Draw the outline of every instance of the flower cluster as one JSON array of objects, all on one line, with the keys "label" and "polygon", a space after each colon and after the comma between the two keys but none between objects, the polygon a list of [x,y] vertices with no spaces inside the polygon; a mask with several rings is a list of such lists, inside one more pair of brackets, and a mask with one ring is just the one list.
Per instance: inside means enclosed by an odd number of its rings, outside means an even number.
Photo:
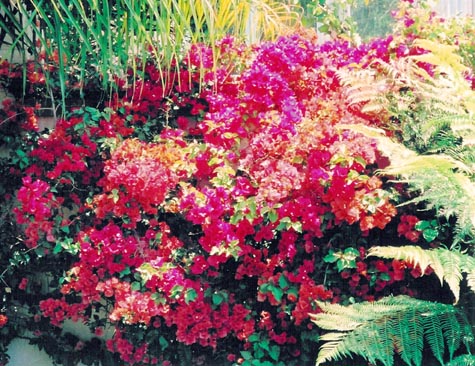
[{"label": "flower cluster", "polygon": [[[21,204],[17,216],[31,226],[42,224],[41,231],[24,230],[28,243],[38,243],[37,232],[44,232],[56,252],[79,253],[68,270],[58,296],[40,301],[41,314],[58,327],[67,318],[96,324],[90,316],[92,309],[106,308],[106,321],[116,326],[117,331],[106,347],[130,365],[152,361],[149,337],[160,333],[162,341],[153,359],[173,362],[173,356],[164,345],[176,341],[188,346],[200,346],[216,358],[223,345],[230,344],[245,352],[252,347],[257,358],[277,361],[274,352],[260,354],[260,342],[268,342],[284,361],[285,354],[306,356],[301,353],[303,338],[295,336],[310,326],[309,313],[318,311],[316,300],[338,300],[341,288],[324,284],[325,273],[317,268],[332,245],[328,244],[338,228],[351,227],[358,238],[368,236],[371,231],[384,229],[396,214],[392,195],[380,179],[372,174],[376,167],[376,146],[370,139],[340,131],[335,125],[342,120],[352,123],[364,121],[361,116],[351,117],[337,89],[342,88],[335,79],[329,84],[322,58],[341,60],[341,53],[351,46],[328,48],[296,35],[263,45],[255,51],[253,62],[243,69],[223,64],[204,78],[217,85],[197,92],[196,65],[186,63],[181,71],[170,71],[170,84],[162,84],[152,62],[146,65],[147,78],[135,84],[145,93],[126,92],[112,103],[113,111],[78,110],[59,122],[55,129],[40,140],[29,156],[33,163],[26,170],[27,176],[17,198]],[[374,295],[404,277],[400,274],[387,283],[370,279],[363,269],[359,272],[372,286]],[[367,299],[364,285],[354,278],[349,281],[350,293]],[[147,329],[142,338],[127,333],[127,326]],[[62,207],[69,207],[69,216],[55,221],[54,213]],[[353,55],[355,63],[369,50],[357,49]],[[240,47],[224,42],[225,47],[240,55]],[[206,58],[206,48],[192,49]],[[203,143],[189,137],[201,136]],[[220,70],[235,70],[231,75]]]},{"label": "flower cluster", "polygon": [[0,314],[0,328],[4,327],[8,322],[8,317],[6,315]]},{"label": "flower cluster", "polygon": [[19,223],[25,225],[25,233],[26,237],[25,244],[29,247],[35,247],[40,239],[40,235],[45,237],[48,242],[55,242],[53,231],[53,223],[51,219],[54,213],[55,208],[58,208],[62,200],[56,200],[48,183],[38,179],[33,181],[30,176],[26,176],[23,180],[23,184],[18,192],[17,197],[19,203],[21,207],[15,208],[16,217]]},{"label": "flower cluster", "polygon": [[416,224],[421,220],[413,215],[402,215],[399,223],[397,229],[399,236],[403,236],[407,239],[412,242],[417,242],[421,235],[421,231],[415,229]]}]

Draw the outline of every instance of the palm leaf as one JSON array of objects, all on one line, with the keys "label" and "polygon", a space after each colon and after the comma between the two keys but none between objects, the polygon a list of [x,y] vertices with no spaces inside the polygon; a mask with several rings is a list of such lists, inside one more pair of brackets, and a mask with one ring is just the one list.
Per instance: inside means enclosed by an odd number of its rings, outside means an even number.
[{"label": "palm leaf", "polygon": [[[250,30],[249,26],[252,15],[252,27],[255,31],[254,41],[258,42],[265,39],[273,39],[300,22],[300,15],[290,7],[276,0],[200,0],[196,1],[178,0],[119,0],[115,1],[79,0],[31,0],[27,2],[16,0],[11,0],[16,12],[25,20],[23,25],[18,21],[18,17],[10,7],[0,4],[0,10],[5,13],[5,17],[0,17],[0,29],[9,29],[8,24],[14,22],[17,33],[13,35],[12,49],[21,49],[25,43],[29,52],[35,52],[35,41],[28,35],[33,34],[41,43],[47,54],[51,55],[55,51],[59,51],[59,60],[67,60],[59,70],[61,82],[67,80],[66,75],[79,65],[81,77],[87,77],[83,70],[93,68],[100,74],[105,88],[110,87],[111,76],[124,76],[130,68],[136,73],[138,68],[150,57],[150,48],[158,66],[167,71],[179,64],[192,43],[200,42],[212,47],[215,59],[219,58],[219,48],[215,46],[215,42],[222,37],[229,34],[241,40],[248,38]],[[62,95],[63,101],[65,91],[63,86]],[[40,27],[36,26],[38,20]]]}]

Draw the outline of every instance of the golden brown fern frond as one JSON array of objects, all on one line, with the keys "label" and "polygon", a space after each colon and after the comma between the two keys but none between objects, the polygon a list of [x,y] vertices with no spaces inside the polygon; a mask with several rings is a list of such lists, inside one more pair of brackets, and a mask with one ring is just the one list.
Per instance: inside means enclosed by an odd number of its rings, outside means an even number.
[{"label": "golden brown fern frond", "polygon": [[387,78],[380,78],[378,73],[371,69],[353,70],[342,69],[338,71],[337,75],[342,85],[346,87],[345,91],[345,95],[350,106],[359,106],[362,112],[371,115],[387,114],[389,107],[389,101],[386,96],[392,88]]}]

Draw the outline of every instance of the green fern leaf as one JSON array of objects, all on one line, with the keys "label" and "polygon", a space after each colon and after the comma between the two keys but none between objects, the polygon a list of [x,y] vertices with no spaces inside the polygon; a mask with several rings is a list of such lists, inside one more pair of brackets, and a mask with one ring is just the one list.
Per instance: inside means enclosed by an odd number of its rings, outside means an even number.
[{"label": "green fern leaf", "polygon": [[[401,358],[405,361],[407,365],[418,365],[422,362],[423,336],[423,329],[420,324],[420,318],[416,309],[408,309],[404,312],[399,312],[395,314],[393,320],[392,318],[394,333],[391,338],[394,339],[394,346]],[[401,327],[400,324],[406,324],[408,327]]]},{"label": "green fern leaf", "polygon": [[[426,340],[435,357],[443,365],[442,361],[445,353],[446,343],[452,356],[455,343],[448,344],[452,335],[459,339],[465,338],[473,340],[473,335],[466,319],[462,316],[458,316],[459,310],[451,305],[430,302],[419,300],[405,296],[383,298],[375,302],[367,302],[354,304],[344,308],[340,305],[317,302],[324,312],[311,315],[312,321],[318,326],[324,324],[331,332],[323,335],[320,340],[324,342],[320,349],[316,363],[317,366],[332,360],[341,360],[354,354],[358,355],[375,364],[379,362],[386,366],[393,366],[395,350],[407,364],[411,366],[422,366],[423,341]],[[344,324],[348,318],[356,320],[360,319],[360,325],[350,331],[340,329],[340,321],[333,322],[333,326],[329,327],[330,322],[326,320],[328,314],[340,314]]]},{"label": "green fern leaf", "polygon": [[446,366],[475,366],[475,355],[462,355],[457,357],[445,365]]},{"label": "green fern leaf", "polygon": [[[439,316],[435,316],[431,313],[422,314],[421,318],[423,323],[423,327],[425,330],[425,338],[430,347],[433,354],[440,364],[444,363],[443,359],[444,353],[444,335],[442,331],[442,324]],[[448,340],[449,343],[452,340]]]},{"label": "green fern leaf", "polygon": [[444,71],[451,70],[460,74],[466,72],[468,68],[463,64],[463,60],[461,56],[456,53],[458,47],[440,43],[425,39],[419,39],[415,41],[415,45],[430,52],[425,54],[410,56],[413,59],[420,62],[425,62],[443,68]]},{"label": "green fern leaf", "polygon": [[452,359],[454,354],[457,349],[459,349],[462,343],[462,329],[459,322],[459,318],[458,313],[451,312],[447,312],[441,319],[442,326],[444,330],[444,336],[447,341],[447,343],[450,359]]},{"label": "green fern leaf", "polygon": [[463,254],[458,252],[452,251],[442,248],[436,249],[431,251],[434,257],[438,259],[443,269],[442,277],[438,277],[446,282],[455,297],[455,303],[457,303],[459,299],[460,289],[460,284],[463,278],[462,274],[462,270],[461,263],[463,259]]},{"label": "green fern leaf", "polygon": [[[321,336],[320,340],[326,342],[321,346],[319,354],[319,358],[325,362],[325,360],[340,360],[346,357],[351,357],[351,351],[346,352],[346,350],[338,347],[346,335],[346,333],[332,333],[328,333]],[[318,366],[318,360],[317,363]]]}]

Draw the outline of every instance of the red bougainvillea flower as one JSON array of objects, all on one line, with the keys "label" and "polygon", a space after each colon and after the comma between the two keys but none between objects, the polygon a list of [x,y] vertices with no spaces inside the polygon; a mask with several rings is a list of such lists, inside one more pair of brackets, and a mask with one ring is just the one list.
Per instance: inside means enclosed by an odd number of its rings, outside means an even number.
[{"label": "red bougainvillea flower", "polygon": [[26,176],[23,180],[23,186],[18,190],[17,197],[20,206],[14,209],[18,223],[24,225],[26,237],[25,244],[31,248],[37,245],[40,239],[45,239],[49,242],[55,242],[53,231],[54,223],[51,219],[54,213],[61,203],[61,199],[54,196],[48,183],[39,179],[33,181],[30,176]]},{"label": "red bougainvillea flower", "polygon": [[0,328],[4,327],[8,322],[8,317],[5,315],[4,314],[0,314]]},{"label": "red bougainvillea flower", "polygon": [[402,215],[400,219],[400,223],[398,224],[397,231],[399,236],[403,236],[410,241],[414,243],[418,241],[421,235],[421,232],[415,229],[415,225],[421,220],[413,215]]}]

